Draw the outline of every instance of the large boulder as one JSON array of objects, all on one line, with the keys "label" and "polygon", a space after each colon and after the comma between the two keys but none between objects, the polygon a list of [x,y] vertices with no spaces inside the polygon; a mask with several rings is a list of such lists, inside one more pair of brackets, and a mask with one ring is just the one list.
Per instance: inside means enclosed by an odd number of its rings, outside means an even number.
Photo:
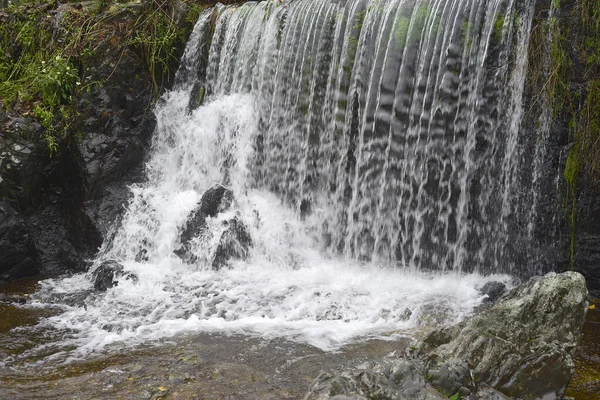
[{"label": "large boulder", "polygon": [[[464,324],[462,328],[448,341],[427,354],[430,365],[429,374],[433,376],[433,384],[451,393],[462,386],[468,387],[474,392],[479,385],[484,384],[499,391],[508,396],[529,399],[542,398],[546,399],[561,398],[574,372],[573,353],[580,336],[588,306],[588,295],[584,277],[577,272],[567,272],[560,274],[550,273],[542,277],[535,277],[514,290],[492,307],[484,310]],[[444,336],[434,331],[433,335]]]},{"label": "large boulder", "polygon": [[492,306],[480,310],[479,314],[456,326],[442,328],[430,333],[416,352],[407,350],[412,359],[389,358],[338,371],[323,371],[311,386],[304,400],[357,399],[403,400],[408,399],[419,400],[467,397],[473,400],[542,399],[561,399],[574,371],[573,352],[581,333],[588,306],[585,279],[577,272],[567,272],[562,274],[550,273],[542,277],[535,277],[511,292]]}]

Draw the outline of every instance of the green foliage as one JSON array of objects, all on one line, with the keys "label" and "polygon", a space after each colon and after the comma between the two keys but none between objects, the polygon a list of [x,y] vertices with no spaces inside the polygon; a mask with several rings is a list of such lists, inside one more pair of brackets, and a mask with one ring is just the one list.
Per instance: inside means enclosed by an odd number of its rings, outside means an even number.
[{"label": "green foliage", "polygon": [[98,14],[104,11],[109,5],[109,0],[94,0],[93,6],[93,10],[91,11],[95,14]]},{"label": "green foliage", "polygon": [[133,8],[115,6],[108,9],[113,0],[97,0],[93,3],[75,7],[67,7],[60,15],[60,23],[56,22],[57,14],[51,12],[59,6],[54,0],[27,1],[25,6],[12,6],[4,10],[0,18],[0,105],[7,109],[16,107],[23,112],[29,110],[45,129],[48,146],[51,155],[57,152],[59,139],[76,134],[72,130],[77,113],[72,100],[81,91],[103,83],[87,81],[85,85],[80,86],[85,79],[87,69],[95,56],[97,46],[101,43],[107,43],[111,46],[129,47],[135,51],[150,74],[156,96],[177,62],[177,50],[191,30],[202,9],[207,7],[206,2],[191,5],[187,20],[179,26],[173,20],[173,11],[168,11],[170,3],[153,1],[145,3],[137,17],[123,19],[128,13],[135,12]]},{"label": "green foliage", "polygon": [[30,2],[27,7],[11,7],[6,10],[6,23],[0,24],[0,96],[3,100],[3,106],[9,109],[18,102],[21,108],[30,109],[35,117],[45,129],[45,138],[51,156],[58,150],[58,136],[66,134],[64,130],[58,131],[53,123],[63,120],[61,109],[72,103],[72,97],[79,82],[79,72],[71,60],[71,55],[74,44],[79,40],[78,30],[60,32],[64,37],[57,35],[53,19],[46,12],[48,5],[32,6]]},{"label": "green foliage", "polygon": [[49,110],[39,105],[36,105],[33,110],[35,116],[43,127],[50,131],[54,129],[52,123],[54,118],[54,114]]},{"label": "green foliage", "polygon": [[449,400],[460,400],[461,397],[459,393],[458,392],[454,394],[447,398],[449,398]]},{"label": "green foliage", "polygon": [[76,85],[80,84],[77,69],[67,60],[58,55],[47,64],[42,60],[42,70],[39,79],[42,90],[42,98],[44,104],[51,107],[72,102],[72,95]]},{"label": "green foliage", "polygon": [[[166,2],[160,2],[152,0],[129,29],[131,33],[127,44],[136,50],[140,56],[145,67],[151,76],[155,95],[157,98],[161,89],[178,61],[176,55],[178,44],[183,43],[188,32],[185,28],[179,27],[174,20],[174,11],[168,12],[166,8]],[[197,8],[195,13],[201,11]]]}]

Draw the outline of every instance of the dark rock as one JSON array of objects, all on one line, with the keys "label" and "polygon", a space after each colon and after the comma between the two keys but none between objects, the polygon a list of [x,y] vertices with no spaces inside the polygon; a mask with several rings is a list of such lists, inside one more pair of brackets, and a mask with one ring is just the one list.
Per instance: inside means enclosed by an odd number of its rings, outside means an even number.
[{"label": "dark rock", "polygon": [[[189,254],[190,241],[204,233],[206,229],[206,219],[209,217],[215,217],[220,213],[228,210],[233,203],[233,195],[232,191],[219,184],[214,185],[204,193],[197,208],[192,212],[180,237],[181,247],[174,252],[178,255],[191,262],[195,262],[195,257]],[[221,236],[218,247],[216,251],[213,263],[213,267],[217,269],[224,265],[229,258],[244,258],[251,242],[250,238],[244,225],[236,218],[226,221],[228,226]]]},{"label": "dark rock", "polygon": [[137,277],[131,273],[125,272],[123,266],[114,260],[104,261],[92,274],[93,284],[95,290],[101,292],[118,285],[118,278],[125,277],[134,281],[137,281]]},{"label": "dark rock", "polygon": [[28,227],[25,221],[10,205],[7,201],[0,201],[0,280],[12,280],[33,275],[39,272],[42,269],[36,247]]},{"label": "dark rock", "polygon": [[141,181],[145,178],[143,167],[147,151],[150,147],[151,138],[156,125],[156,119],[149,106],[153,103],[152,79],[140,62],[138,58],[130,49],[112,46],[108,41],[102,41],[99,45],[89,63],[95,67],[89,71],[89,81],[104,81],[107,77],[111,77],[101,86],[91,85],[91,89],[76,99],[76,107],[81,112],[79,129],[82,133],[82,139],[73,146],[72,157],[75,167],[80,171],[82,191],[80,197],[84,213],[101,235],[106,235],[114,223],[120,218],[130,194],[128,186]]},{"label": "dark rock", "polygon": [[252,239],[245,225],[236,217],[229,220],[227,229],[222,234],[212,262],[212,267],[217,270],[225,266],[230,259],[243,259],[247,257],[249,249],[252,244]]},{"label": "dark rock", "polygon": [[181,242],[184,246],[193,238],[199,235],[205,228],[207,217],[215,217],[218,213],[226,210],[231,206],[233,199],[233,195],[230,190],[221,185],[218,184],[213,186],[204,193],[198,206],[192,213],[181,235]]},{"label": "dark rock", "polygon": [[[600,297],[600,200],[600,186],[597,180],[582,171],[582,176],[579,182],[578,191],[579,197],[577,201],[577,225],[575,234],[574,253],[574,269],[582,274],[586,279],[590,293],[594,297]],[[565,263],[565,268],[571,268],[570,263],[570,258]],[[570,244],[570,236],[565,239]]]},{"label": "dark rock", "polygon": [[440,370],[429,371],[429,373],[432,377],[432,385],[444,393],[452,395],[458,392],[470,378],[469,369],[464,361],[451,360],[441,366]]},{"label": "dark rock", "polygon": [[192,91],[190,95],[190,98],[188,106],[188,113],[196,109],[202,105],[205,95],[206,90],[203,84],[198,81],[193,87]]},{"label": "dark rock", "polygon": [[[475,384],[485,384],[511,397],[530,398],[561,398],[574,372],[573,352],[580,336],[588,305],[586,284],[583,276],[575,272],[567,272],[562,274],[550,273],[543,277],[535,277],[511,292],[503,299],[466,322],[464,328],[449,342],[440,346],[428,355],[431,369],[440,370],[440,379],[435,384],[445,385],[452,381],[452,390],[459,385],[473,389]],[[448,371],[448,379],[441,379],[443,369]],[[467,375],[464,368],[470,370]]]},{"label": "dark rock", "polygon": [[200,209],[206,216],[215,217],[219,213],[225,211],[231,207],[233,200],[233,195],[232,191],[219,184],[216,184],[206,191],[202,196]]},{"label": "dark rock", "polygon": [[484,302],[489,303],[495,302],[498,299],[505,293],[506,289],[506,285],[500,282],[494,281],[490,281],[485,284],[480,290],[481,295],[488,295]]}]

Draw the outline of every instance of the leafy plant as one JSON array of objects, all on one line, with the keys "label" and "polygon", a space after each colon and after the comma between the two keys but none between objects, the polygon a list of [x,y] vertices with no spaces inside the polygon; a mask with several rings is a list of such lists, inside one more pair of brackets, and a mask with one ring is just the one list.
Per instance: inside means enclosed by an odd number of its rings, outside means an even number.
[{"label": "leafy plant", "polygon": [[48,65],[42,60],[43,67],[40,76],[40,84],[42,88],[42,98],[45,105],[52,107],[71,102],[73,91],[76,85],[80,84],[77,70],[72,66],[68,60],[63,58],[58,54]]}]

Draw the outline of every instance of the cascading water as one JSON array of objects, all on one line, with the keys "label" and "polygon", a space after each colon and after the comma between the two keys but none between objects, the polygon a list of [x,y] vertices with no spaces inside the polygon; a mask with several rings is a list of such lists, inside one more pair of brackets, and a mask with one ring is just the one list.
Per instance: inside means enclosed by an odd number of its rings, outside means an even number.
[{"label": "cascading water", "polygon": [[[108,259],[118,260],[137,280],[121,278],[119,285],[102,294],[90,294],[82,305],[64,306],[64,312],[41,323],[49,329],[68,331],[64,342],[77,349],[69,355],[80,356],[112,344],[162,338],[187,330],[242,332],[294,338],[324,348],[334,348],[356,338],[407,330],[424,322],[427,311],[443,314],[447,323],[466,316],[481,299],[476,288],[491,279],[508,281],[508,276],[485,277],[469,273],[512,272],[509,234],[515,222],[512,200],[517,190],[522,96],[533,5],[531,0],[299,0],[283,3],[273,1],[215,8],[202,14],[187,45],[173,90],[162,98],[156,110],[158,124],[147,169],[147,183],[133,187],[128,208],[110,240],[104,244],[94,265]],[[230,209],[206,220],[206,231],[189,242],[190,258],[180,257],[181,233],[204,192],[217,182],[233,190],[234,204]],[[214,269],[210,265],[222,234],[232,217],[242,221],[253,240],[246,260],[230,259],[228,268]],[[92,287],[89,274],[44,282],[35,297],[41,307]]]}]

